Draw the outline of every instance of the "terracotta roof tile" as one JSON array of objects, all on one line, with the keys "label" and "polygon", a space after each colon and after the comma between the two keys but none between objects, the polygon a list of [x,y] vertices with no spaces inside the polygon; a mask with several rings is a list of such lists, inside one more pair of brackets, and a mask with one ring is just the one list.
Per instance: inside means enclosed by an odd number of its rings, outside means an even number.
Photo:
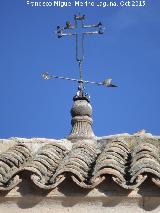
[{"label": "terracotta roof tile", "polygon": [[[70,177],[75,183],[84,188],[94,188],[106,178],[110,177],[120,186],[127,189],[133,189],[138,187],[143,183],[146,178],[150,178],[160,188],[160,146],[159,139],[155,137],[132,135],[133,136],[127,135],[123,137],[119,136],[114,136],[106,138],[100,138],[97,143],[93,141],[88,142],[87,140],[77,142],[73,144],[69,141],[65,141],[65,146],[63,143],[56,140],[44,143],[37,143],[38,149],[34,154],[33,150],[33,146],[30,139],[30,143],[23,141],[23,143],[18,141],[10,148],[0,154],[0,190],[9,190],[15,187],[21,181],[20,177],[22,172],[25,171],[30,175],[32,181],[39,187],[45,189],[50,189],[54,188],[62,182],[66,177]],[[36,143],[34,140],[33,144]]]}]

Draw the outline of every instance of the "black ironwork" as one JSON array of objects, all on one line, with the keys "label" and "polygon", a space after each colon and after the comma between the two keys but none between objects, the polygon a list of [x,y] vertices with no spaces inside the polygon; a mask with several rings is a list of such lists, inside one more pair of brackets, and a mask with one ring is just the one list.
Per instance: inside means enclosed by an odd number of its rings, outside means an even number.
[{"label": "black ironwork", "polygon": [[[65,36],[75,36],[76,38],[76,61],[78,62],[79,68],[79,79],[51,75],[47,72],[43,73],[42,76],[45,80],[53,79],[57,79],[68,80],[76,82],[79,84],[77,93],[75,97],[73,98],[87,98],[88,101],[88,95],[85,91],[84,83],[88,83],[93,84],[100,86],[113,87],[118,87],[110,82],[113,80],[110,78],[107,79],[102,82],[98,82],[92,81],[83,80],[83,70],[84,52],[84,36],[87,35],[100,35],[104,33],[104,29],[105,29],[102,25],[101,21],[97,24],[86,25],[84,22],[85,20],[85,15],[81,15],[79,14],[74,16],[74,25],[69,21],[67,21],[64,27],[57,26],[56,35],[57,33],[58,38],[61,38]],[[79,25],[82,32],[79,33],[78,31]],[[95,29],[92,31],[88,31],[88,29],[92,29],[90,28]],[[80,36],[80,40],[79,42],[79,38]]]}]

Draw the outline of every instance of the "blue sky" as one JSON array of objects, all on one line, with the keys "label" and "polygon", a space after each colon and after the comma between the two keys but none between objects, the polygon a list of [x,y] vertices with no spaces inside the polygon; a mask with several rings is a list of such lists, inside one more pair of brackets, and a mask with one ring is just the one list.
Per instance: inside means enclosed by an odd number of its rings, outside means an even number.
[{"label": "blue sky", "polygon": [[160,115],[159,111],[160,107],[160,18],[160,0],[154,0],[146,1],[146,7],[115,7],[117,8],[77,7],[60,8],[56,7],[30,7],[26,5],[26,1],[20,0],[6,0],[0,2],[0,25],[1,29],[0,38],[0,113],[0,138],[17,137],[36,137],[63,138],[69,134],[71,127],[71,123],[70,111],[72,104],[72,97],[76,94],[77,86],[75,83],[71,83],[58,80],[44,81],[41,77],[41,73],[47,71],[53,74],[74,77],[78,77],[78,67],[75,61],[75,42],[73,38],[66,38],[58,39],[54,33],[57,25],[64,25],[66,20],[73,22],[73,15],[79,12],[86,15],[86,23],[98,23],[100,20],[106,28],[105,35],[92,37],[85,39],[85,52],[84,79],[100,81],[108,77],[112,77],[114,82],[120,86],[117,88],[106,88],[87,85],[86,88],[91,97],[91,102],[93,109],[93,115],[94,123],[93,128],[96,135],[100,136],[127,132],[134,133],[141,129],[145,129],[155,135],[160,135]]}]

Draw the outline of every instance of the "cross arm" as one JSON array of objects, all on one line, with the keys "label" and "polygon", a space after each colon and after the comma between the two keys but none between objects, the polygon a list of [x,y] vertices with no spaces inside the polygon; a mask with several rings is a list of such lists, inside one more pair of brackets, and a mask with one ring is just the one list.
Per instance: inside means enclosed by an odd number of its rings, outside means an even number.
[{"label": "cross arm", "polygon": [[83,35],[87,35],[100,34],[99,31],[95,31],[91,32],[84,32]]},{"label": "cross arm", "polygon": [[91,32],[87,32],[84,34],[103,34],[105,29],[105,27],[103,27],[101,22],[97,23],[99,24],[84,25],[83,23],[82,27],[85,28],[98,28],[98,30],[94,32],[90,33]]},{"label": "cross arm", "polygon": [[[70,32],[68,33],[64,33],[65,28],[63,27],[57,26],[57,30],[54,32],[57,34],[58,38],[60,38],[64,36],[73,36],[77,34],[75,33]],[[71,28],[74,29],[74,27]]]}]

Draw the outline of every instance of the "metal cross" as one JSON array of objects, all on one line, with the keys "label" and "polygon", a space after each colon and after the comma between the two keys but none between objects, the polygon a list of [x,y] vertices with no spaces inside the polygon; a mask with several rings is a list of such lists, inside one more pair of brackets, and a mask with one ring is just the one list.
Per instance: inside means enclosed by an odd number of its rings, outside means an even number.
[{"label": "metal cross", "polygon": [[[103,34],[104,26],[103,28],[101,22],[97,23],[99,24],[86,25],[84,24],[85,16],[86,15],[81,16],[79,13],[79,15],[75,15],[74,18],[75,24],[73,25],[68,21],[66,22],[66,26],[64,27],[57,26],[57,31],[56,31],[58,38],[60,38],[64,36],[76,36],[76,59],[79,65],[79,72],[80,80],[82,80],[82,65],[84,58],[84,36],[87,35]],[[87,31],[85,30],[89,28],[94,28],[95,31]],[[82,86],[82,83],[80,83],[80,86]],[[81,32],[78,31],[80,28]],[[99,29],[97,30],[95,30],[95,29]],[[69,29],[69,33],[68,31]]]},{"label": "metal cross", "polygon": [[[75,15],[74,18],[75,24],[73,25],[68,21],[66,22],[66,26],[64,27],[57,26],[57,31],[56,31],[58,38],[60,38],[64,36],[76,36],[76,60],[79,62],[83,62],[84,58],[84,35],[102,34],[103,34],[104,30],[104,26],[103,28],[101,22],[97,23],[99,24],[86,25],[84,24],[85,16],[86,15],[81,16],[79,13],[79,15]],[[84,30],[89,28],[94,28],[94,31],[90,32]],[[78,33],[78,29],[83,29],[83,31],[79,32]],[[98,28],[98,30],[95,30],[95,28]],[[69,32],[66,31],[71,30],[73,30]],[[72,31],[74,30],[74,32]]]},{"label": "metal cross", "polygon": [[[98,82],[90,81],[83,80],[82,72],[82,66],[84,58],[84,36],[87,35],[96,35],[103,34],[104,32],[104,27],[103,27],[101,22],[97,23],[99,24],[86,25],[84,24],[85,16],[86,15],[81,16],[80,14],[74,16],[74,25],[71,24],[71,22],[67,21],[65,27],[63,27],[57,26],[56,35],[57,33],[58,38],[62,38],[64,36],[75,36],[76,38],[76,61],[78,62],[79,66],[79,79],[70,78],[57,76],[50,75],[48,72],[43,73],[42,76],[45,80],[53,79],[53,78],[66,80],[75,81],[79,83],[78,91],[77,93],[77,97],[87,97],[87,94],[85,93],[85,89],[83,85],[84,83],[88,83],[95,84],[99,86],[102,85],[102,86],[113,87],[118,87],[110,82],[113,80],[111,78],[107,79],[102,82]],[[93,31],[86,31],[91,28],[95,28],[94,29]],[[81,32],[78,31],[78,29],[81,29]]]}]

